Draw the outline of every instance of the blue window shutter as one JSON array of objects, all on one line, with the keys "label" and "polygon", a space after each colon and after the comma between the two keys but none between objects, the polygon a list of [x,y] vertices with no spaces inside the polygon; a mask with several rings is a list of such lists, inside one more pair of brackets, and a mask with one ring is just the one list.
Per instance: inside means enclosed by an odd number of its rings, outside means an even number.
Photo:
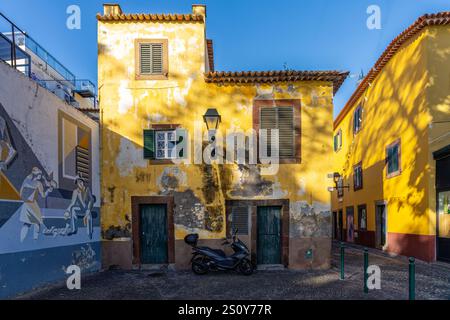
[{"label": "blue window shutter", "polygon": [[155,131],[153,130],[147,129],[149,130],[144,130],[144,135],[143,139],[144,143],[144,159],[155,159]]}]

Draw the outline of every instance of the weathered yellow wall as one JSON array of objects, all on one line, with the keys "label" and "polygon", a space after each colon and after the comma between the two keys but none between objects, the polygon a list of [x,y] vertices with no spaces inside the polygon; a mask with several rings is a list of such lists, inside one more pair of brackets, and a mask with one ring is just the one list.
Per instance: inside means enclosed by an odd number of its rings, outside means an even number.
[{"label": "weathered yellow wall", "polygon": [[[430,77],[430,82],[427,91],[427,99],[433,123],[429,128],[429,165],[430,169],[429,182],[430,189],[429,196],[430,211],[435,216],[436,208],[435,167],[435,161],[432,153],[445,147],[450,145],[450,48],[450,26],[435,26],[428,29],[429,35],[427,45],[427,64]],[[448,230],[443,225],[450,226],[450,215],[443,215],[440,222],[441,226],[440,230]]]},{"label": "weathered yellow wall", "polygon": [[[427,58],[428,53],[427,40],[430,31],[426,30],[409,40],[388,63],[362,97],[352,108],[335,130],[335,135],[341,128],[343,132],[343,148],[334,154],[335,170],[345,175],[345,185],[351,184],[351,191],[345,190],[343,202],[338,201],[336,191],[332,197],[332,209],[336,210],[344,208],[344,226],[346,225],[345,210],[347,206],[355,206],[355,226],[358,226],[357,205],[367,204],[368,230],[375,231],[375,201],[387,200],[387,226],[388,232],[407,234],[435,235],[435,218],[434,211],[429,209],[430,182],[429,175],[430,170],[428,145],[430,116],[427,104],[426,89],[430,84],[430,77],[427,67]],[[401,163],[402,173],[398,176],[387,179],[385,162],[387,146],[401,137]],[[353,192],[353,166],[361,161],[363,166],[363,190]],[[353,111],[362,101],[363,107],[363,128],[355,137],[353,133]]]},{"label": "weathered yellow wall", "polygon": [[[209,173],[203,165],[152,165],[143,158],[143,130],[153,124],[180,124],[189,131],[192,140],[194,121],[201,121],[206,110],[211,107],[217,108],[222,117],[221,130],[240,128],[244,130],[252,128],[252,110],[253,100],[259,98],[279,98],[301,99],[302,163],[294,165],[281,165],[277,176],[266,177],[251,173],[256,182],[250,194],[241,197],[247,199],[291,199],[291,236],[330,237],[330,195],[327,188],[332,184],[326,175],[333,171],[331,158],[332,146],[333,88],[330,82],[300,82],[279,84],[275,86],[221,86],[205,83],[203,75],[205,68],[205,32],[203,23],[160,23],[154,22],[132,23],[99,23],[99,80],[100,104],[102,115],[102,200],[102,226],[104,231],[113,226],[125,227],[128,222],[125,216],[131,217],[130,196],[162,195],[176,192],[183,199],[188,199],[191,215],[201,214],[204,209],[217,212],[215,232],[202,229],[189,229],[180,224],[176,224],[176,239],[182,239],[187,232],[198,231],[202,238],[223,238],[225,234],[225,199],[238,198],[245,172],[232,165],[216,167]],[[134,80],[134,42],[135,38],[167,38],[169,43],[169,80],[139,81]],[[210,204],[206,199],[207,195],[215,189],[208,184],[212,181],[218,181],[219,185]],[[311,212],[322,217],[324,222],[319,223],[309,216]]]}]

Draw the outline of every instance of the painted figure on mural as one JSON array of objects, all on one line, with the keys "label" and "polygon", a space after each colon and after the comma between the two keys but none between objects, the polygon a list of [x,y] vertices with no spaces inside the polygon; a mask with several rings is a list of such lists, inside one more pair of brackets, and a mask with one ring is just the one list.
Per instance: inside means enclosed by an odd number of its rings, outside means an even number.
[{"label": "painted figure on mural", "polygon": [[75,181],[76,187],[72,195],[72,200],[70,205],[65,214],[65,217],[68,221],[66,225],[67,235],[76,234],[78,229],[77,224],[78,219],[82,217],[84,226],[86,227],[88,236],[92,239],[93,229],[92,213],[91,211],[93,207],[95,202],[95,198],[92,194],[89,187],[86,185],[86,181],[82,177],[78,176]]},{"label": "painted figure on mural", "polygon": [[24,202],[20,214],[20,220],[23,224],[20,235],[21,242],[24,241],[30,229],[33,227],[33,239],[37,241],[43,222],[43,217],[38,202],[38,198],[39,196],[45,199],[57,186],[55,181],[49,181],[43,178],[42,170],[34,166],[30,175],[27,176],[22,185],[20,191],[21,198]]},{"label": "painted figure on mural", "polygon": [[6,170],[8,165],[9,165],[14,158],[16,156],[17,152],[14,148],[7,129],[7,125],[6,122],[3,117],[0,116],[0,170]]}]

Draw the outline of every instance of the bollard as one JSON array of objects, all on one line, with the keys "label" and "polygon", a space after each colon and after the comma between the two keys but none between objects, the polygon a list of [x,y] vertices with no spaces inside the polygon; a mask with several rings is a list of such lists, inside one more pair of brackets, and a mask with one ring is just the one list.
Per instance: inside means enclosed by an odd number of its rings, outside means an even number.
[{"label": "bollard", "polygon": [[409,259],[409,300],[415,300],[415,258],[411,257]]},{"label": "bollard", "polygon": [[343,280],[344,280],[345,276],[344,271],[344,251],[345,247],[343,242],[341,242],[340,247],[341,260],[340,275],[340,279]]},{"label": "bollard", "polygon": [[368,278],[368,271],[369,257],[368,250],[366,247],[364,250],[364,293],[368,294],[367,293],[369,292],[367,284]]}]

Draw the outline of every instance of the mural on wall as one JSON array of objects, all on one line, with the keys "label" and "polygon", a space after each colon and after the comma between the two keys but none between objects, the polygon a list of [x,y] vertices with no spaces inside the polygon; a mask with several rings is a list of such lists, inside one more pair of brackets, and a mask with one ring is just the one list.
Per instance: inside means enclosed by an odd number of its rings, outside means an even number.
[{"label": "mural on wall", "polygon": [[0,170],[6,170],[6,169],[8,165],[14,158],[16,154],[17,153],[12,144],[6,124],[6,122],[3,117],[0,116]]},{"label": "mural on wall", "polygon": [[[99,208],[95,206],[96,198],[92,193],[89,181],[85,176],[89,177],[88,171],[81,172],[68,179],[71,183],[66,183],[62,189],[55,180],[53,172],[47,173],[27,142],[1,105],[0,106],[0,253],[6,253],[37,249],[41,248],[88,242],[100,238]],[[77,150],[79,143],[74,146],[70,155],[74,157],[73,166],[76,173],[79,164]],[[91,141],[83,144],[84,150],[89,150]],[[86,160],[84,166],[91,163]],[[87,139],[82,135],[83,141]],[[62,146],[67,149],[67,145]]]},{"label": "mural on wall", "polygon": [[21,243],[23,242],[27,236],[29,230],[33,228],[33,239],[37,240],[40,232],[44,223],[41,210],[37,201],[39,196],[45,199],[57,186],[55,181],[49,181],[43,178],[40,168],[34,167],[31,172],[24,181],[20,190],[21,197],[24,202],[20,210],[20,220],[23,224],[20,234]]}]

